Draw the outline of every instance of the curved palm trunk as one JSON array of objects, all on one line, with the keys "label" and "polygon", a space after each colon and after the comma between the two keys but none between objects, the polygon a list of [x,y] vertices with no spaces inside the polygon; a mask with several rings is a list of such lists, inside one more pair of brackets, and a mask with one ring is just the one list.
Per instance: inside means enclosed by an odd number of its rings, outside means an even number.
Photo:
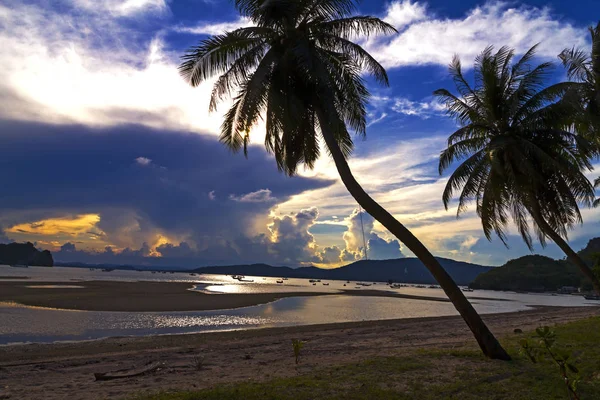
[{"label": "curved palm trunk", "polygon": [[592,283],[596,294],[600,295],[600,282],[598,278],[591,269],[585,262],[570,246],[562,237],[553,230],[535,207],[532,211],[532,215],[538,225],[542,230],[544,234],[554,241],[566,255],[569,261],[578,266],[581,271]]},{"label": "curved palm trunk", "polygon": [[419,240],[405,227],[368,195],[355,179],[331,131],[326,127],[327,123],[322,112],[318,111],[318,116],[323,137],[334,161],[337,169],[344,184],[350,193],[363,208],[367,212],[384,226],[413,252],[428,269],[442,288],[457,310],[465,321],[475,337],[481,349],[486,356],[493,359],[510,360],[510,357],[487,327],[479,315],[450,276],[435,258]]}]

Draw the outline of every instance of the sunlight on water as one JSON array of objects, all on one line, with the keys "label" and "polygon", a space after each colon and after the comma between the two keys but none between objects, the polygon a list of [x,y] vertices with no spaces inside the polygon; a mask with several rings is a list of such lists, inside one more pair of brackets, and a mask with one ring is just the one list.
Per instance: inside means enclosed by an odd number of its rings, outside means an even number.
[{"label": "sunlight on water", "polygon": [[[336,281],[310,282],[306,279],[287,279],[255,277],[243,278],[254,282],[241,282],[227,275],[204,275],[184,273],[165,274],[133,271],[103,271],[75,268],[32,268],[22,269],[0,266],[0,276],[26,278],[30,288],[81,288],[85,285],[34,284],[37,282],[82,282],[94,280],[105,280],[131,282],[142,281],[189,282],[189,289],[213,294],[284,293],[329,293],[328,296],[287,297],[268,304],[229,310],[193,312],[98,312],[63,310],[38,307],[28,307],[13,303],[0,303],[0,344],[31,342],[46,342],[95,339],[116,336],[187,333],[284,326],[404,318],[410,318],[457,315],[452,303],[404,298],[342,295],[344,290],[354,292],[378,290],[409,295],[447,298],[440,288],[418,287],[411,286],[393,289],[382,283],[370,283],[366,286],[357,286],[357,282]],[[532,305],[555,306],[576,306],[597,305],[597,302],[586,301],[582,296],[539,294],[528,294],[477,290],[467,294],[477,311],[483,314],[526,310]]]}]

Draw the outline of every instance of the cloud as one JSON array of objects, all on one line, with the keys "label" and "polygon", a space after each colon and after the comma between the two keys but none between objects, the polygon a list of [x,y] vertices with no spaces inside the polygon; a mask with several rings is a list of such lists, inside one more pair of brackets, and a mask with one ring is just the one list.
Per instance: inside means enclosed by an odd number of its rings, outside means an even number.
[{"label": "cloud", "polygon": [[345,248],[346,252],[344,256],[346,258],[350,258],[350,254],[354,254],[354,259],[361,259],[364,255],[366,237],[370,234],[373,229],[374,223],[374,218],[364,211],[359,211],[358,209],[354,209],[350,215],[345,219],[348,229],[343,235],[343,239],[345,243]]},{"label": "cloud", "polygon": [[369,259],[380,260],[401,258],[403,255],[400,249],[400,245],[397,239],[386,240],[380,237],[376,233],[371,233],[368,242],[368,255]]},{"label": "cloud", "polygon": [[147,166],[151,164],[152,162],[152,160],[148,158],[144,157],[137,157],[135,160],[137,164],[141,165],[142,166]]},{"label": "cloud", "polygon": [[248,27],[253,25],[250,19],[246,17],[240,17],[238,20],[229,22],[202,22],[194,26],[180,26],[173,29],[177,32],[201,35],[216,35],[241,28]]},{"label": "cloud", "polygon": [[8,238],[1,224],[0,227],[0,244],[3,244],[10,243],[12,240]]},{"label": "cloud", "polygon": [[[190,87],[178,74],[178,54],[165,49],[164,34],[165,23],[161,13],[152,12],[166,7],[164,1],[155,0],[101,1],[79,0],[81,7],[52,8],[49,1],[33,5],[13,0],[8,5],[0,5],[0,40],[2,47],[0,58],[0,118],[59,124],[81,124],[104,127],[136,122],[155,128],[193,130],[200,133],[217,135],[223,113],[208,114],[208,105],[213,81],[208,81],[197,88]],[[140,17],[134,22],[122,20],[121,15]]]},{"label": "cloud", "polygon": [[[0,198],[0,225],[25,231],[9,234],[24,239],[34,236],[47,243],[58,242],[45,247],[58,251],[61,243],[69,242],[77,245],[78,253],[67,255],[70,259],[90,253],[86,260],[134,260],[145,241],[151,255],[161,253],[161,247],[168,252],[168,244],[177,245],[185,241],[197,256],[189,264],[242,262],[254,259],[264,262],[284,261],[287,249],[295,244],[285,242],[286,237],[296,237],[286,230],[288,220],[282,217],[276,228],[282,243],[276,245],[269,239],[272,233],[266,226],[273,220],[269,216],[275,203],[268,198],[286,201],[292,196],[314,188],[330,185],[332,181],[299,177],[289,178],[279,173],[272,158],[257,146],[253,146],[250,158],[232,155],[217,140],[206,136],[151,129],[137,126],[122,126],[118,128],[94,129],[77,125],[61,126],[0,120],[0,159],[11,166],[11,172],[3,176],[3,194]],[[309,212],[295,213],[292,225],[305,233],[316,217]],[[142,155],[153,162],[149,165],[163,165],[167,168],[140,168],[135,159]],[[210,200],[210,193],[231,193],[235,198],[253,201],[236,201],[223,197]],[[287,259],[300,263],[301,259],[293,255]],[[112,254],[105,254],[105,246],[111,246]],[[298,252],[298,257],[310,253]]]},{"label": "cloud", "polygon": [[440,18],[431,13],[426,13],[425,8],[419,3],[406,0],[400,2],[392,2],[388,7],[384,19],[395,22],[401,33],[390,38],[371,39],[366,44],[367,49],[385,68],[420,65],[448,65],[454,54],[458,54],[464,62],[465,68],[469,68],[476,55],[491,43],[497,46],[508,45],[522,54],[534,44],[540,42],[539,56],[554,60],[564,47],[585,45],[586,36],[584,27],[578,27],[556,18],[548,8],[539,8],[525,5],[513,6],[507,2],[493,1],[469,10],[462,18]]},{"label": "cloud", "polygon": [[231,200],[244,203],[264,203],[273,202],[277,201],[277,198],[273,197],[271,190],[267,189],[260,189],[260,190],[253,192],[248,193],[240,196],[231,195],[230,198]]},{"label": "cloud", "polygon": [[403,1],[398,1],[388,4],[385,14],[384,20],[398,29],[401,29],[408,25],[417,21],[421,21],[427,17],[426,8],[424,4],[418,2],[414,2],[410,0],[401,0]]},{"label": "cloud", "polygon": [[415,102],[417,101],[412,101],[406,98],[397,97],[390,100],[390,108],[394,111],[398,113],[410,116],[415,116],[426,119],[434,115],[442,115],[445,111],[445,106],[435,100]]},{"label": "cloud", "polygon": [[329,246],[322,249],[317,255],[321,263],[328,264],[339,264],[342,260],[340,259],[341,255],[341,249],[337,246]]},{"label": "cloud", "polygon": [[463,250],[470,250],[479,240],[479,238],[474,236],[467,236],[464,241],[460,244],[460,248]]},{"label": "cloud", "polygon": [[106,12],[119,17],[129,17],[148,12],[155,13],[163,13],[167,11],[168,7],[165,0],[72,0],[72,3],[77,7],[84,10],[97,13]]}]

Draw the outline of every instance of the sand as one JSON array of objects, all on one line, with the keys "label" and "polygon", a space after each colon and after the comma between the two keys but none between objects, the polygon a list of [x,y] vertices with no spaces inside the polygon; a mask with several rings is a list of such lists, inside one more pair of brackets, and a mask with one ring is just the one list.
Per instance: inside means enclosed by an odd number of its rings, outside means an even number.
[{"label": "sand", "polygon": [[[10,281],[12,282],[0,282],[0,302],[14,302],[30,306],[77,310],[100,311],[129,311],[133,312],[156,311],[160,312],[171,311],[200,311],[229,309],[264,304],[286,297],[343,294],[357,296],[380,296],[448,302],[449,299],[424,296],[417,296],[374,290],[351,290],[327,293],[303,292],[301,286],[297,292],[244,294],[210,294],[189,290],[194,285],[190,283],[90,281],[40,283]],[[32,288],[27,286],[45,285],[46,284],[61,286],[84,286],[84,288]]]},{"label": "sand", "polygon": [[[438,317],[263,329],[227,332],[128,338],[113,338],[96,341],[73,343],[39,344],[0,347],[0,393],[3,389],[15,399],[78,399],[87,400],[124,398],[140,391],[175,390],[192,390],[227,383],[267,379],[306,373],[328,366],[346,364],[378,356],[402,355],[419,348],[450,348],[467,345],[475,346],[475,340],[460,317]],[[555,308],[546,307],[528,311],[482,316],[497,336],[510,335],[515,328],[529,330],[542,325],[551,325],[600,315],[599,307]],[[165,367],[159,371],[143,376],[104,382],[94,382],[94,373],[142,366],[152,362],[163,362]],[[306,341],[300,366],[295,367],[290,342],[293,337]],[[204,367],[200,372],[194,368],[194,357],[203,356]]]}]

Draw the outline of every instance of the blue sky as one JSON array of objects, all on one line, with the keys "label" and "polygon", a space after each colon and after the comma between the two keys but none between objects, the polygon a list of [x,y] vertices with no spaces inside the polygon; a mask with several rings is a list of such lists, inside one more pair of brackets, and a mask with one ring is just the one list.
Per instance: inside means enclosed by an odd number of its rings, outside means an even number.
[{"label": "blue sky", "polygon": [[[262,126],[255,127],[249,159],[228,153],[217,141],[220,119],[228,104],[224,102],[216,113],[208,114],[209,82],[193,90],[177,75],[178,56],[208,35],[249,24],[238,16],[230,0],[97,0],[7,1],[0,5],[0,164],[4,173],[3,194],[0,198],[0,240],[28,240],[53,251],[57,260],[187,266],[259,262],[294,266],[310,264],[331,267],[361,258],[362,236],[356,204],[340,183],[331,161],[322,157],[314,171],[301,171],[300,176],[289,179],[277,172],[274,160],[261,148]],[[437,159],[446,138],[456,127],[430,95],[436,88],[452,88],[446,66],[457,53],[468,71],[474,57],[489,44],[513,46],[520,54],[539,41],[538,61],[553,60],[564,47],[588,46],[587,29],[600,10],[597,0],[580,0],[575,7],[565,1],[365,1],[359,13],[380,16],[398,28],[398,35],[360,41],[388,70],[391,86],[385,89],[369,82],[372,97],[366,141],[357,139],[350,166],[369,193],[410,228],[436,255],[496,266],[529,252],[516,235],[510,235],[508,251],[498,239],[488,242],[473,211],[456,219],[454,210],[444,211],[440,197],[446,177],[437,175]],[[371,258],[409,257],[411,253],[367,215],[363,219]],[[578,250],[599,231],[598,210],[584,210],[584,225],[571,232],[571,245]],[[557,258],[564,255],[553,245],[535,251]],[[552,80],[564,79],[564,72],[558,64]]]}]

